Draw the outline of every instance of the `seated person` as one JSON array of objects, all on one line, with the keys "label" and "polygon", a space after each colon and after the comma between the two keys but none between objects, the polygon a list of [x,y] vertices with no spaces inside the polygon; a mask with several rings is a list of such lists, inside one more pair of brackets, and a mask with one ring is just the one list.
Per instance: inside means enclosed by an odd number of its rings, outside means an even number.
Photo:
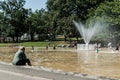
[{"label": "seated person", "polygon": [[30,67],[31,65],[31,63],[29,59],[28,60],[25,54],[25,47],[20,47],[18,51],[15,53],[12,63],[14,65],[26,65],[26,62]]}]

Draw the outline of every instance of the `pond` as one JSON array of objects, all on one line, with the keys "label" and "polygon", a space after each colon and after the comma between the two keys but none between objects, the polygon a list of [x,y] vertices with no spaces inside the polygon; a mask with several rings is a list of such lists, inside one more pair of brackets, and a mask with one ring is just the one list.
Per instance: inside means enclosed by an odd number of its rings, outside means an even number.
[{"label": "pond", "polygon": [[[58,48],[54,50],[53,49],[49,49],[47,52],[45,48],[40,48],[36,47],[34,52],[31,52],[30,48],[26,48],[26,53],[27,57],[31,60],[33,66],[42,66],[55,69],[60,69],[66,71],[70,71],[75,72],[88,74],[93,75],[100,76],[104,76],[112,78],[120,78],[120,52],[118,51],[114,51],[103,48],[97,54],[96,51],[82,51],[84,50],[78,51],[77,52],[75,48]],[[12,59],[14,55],[17,50],[17,48],[13,48],[5,47],[4,48],[0,48],[0,60],[9,63],[11,63]]]}]

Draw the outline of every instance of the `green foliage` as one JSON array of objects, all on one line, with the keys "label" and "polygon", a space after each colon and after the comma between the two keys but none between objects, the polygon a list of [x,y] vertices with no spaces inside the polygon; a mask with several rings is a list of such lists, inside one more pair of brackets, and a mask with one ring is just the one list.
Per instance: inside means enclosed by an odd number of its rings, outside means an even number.
[{"label": "green foliage", "polygon": [[120,16],[120,1],[115,1],[113,2],[106,2],[102,4],[97,8],[95,12],[95,16],[103,17],[106,21],[107,22],[111,25],[120,25],[120,18],[119,20]]},{"label": "green foliage", "polygon": [[[82,22],[86,22],[86,20],[90,18],[92,14],[93,12],[94,14],[95,9],[102,3],[107,2],[105,1],[110,1],[108,0],[93,0],[95,1],[89,0],[48,0],[47,3],[48,12],[51,14],[52,12],[53,16],[53,17],[51,21],[50,21],[51,23],[55,21],[56,24],[52,26],[56,26],[55,25],[58,27],[53,27],[56,33],[57,34],[61,34],[67,36],[72,36],[76,34],[75,28],[73,26],[73,22],[71,21],[76,20],[78,21],[79,20]],[[110,0],[112,1],[114,0]]]},{"label": "green foliage", "polygon": [[98,6],[96,10],[95,9],[94,17],[98,19],[103,18],[106,23],[110,25],[108,27],[107,30],[108,28],[108,33],[106,38],[113,40],[114,38],[114,42],[118,42],[119,37],[120,35],[119,36],[120,29],[119,25],[120,27],[120,18],[119,20],[120,16],[120,1],[118,0],[117,0],[110,2],[106,1],[105,3],[100,4],[99,8]]},{"label": "green foliage", "polygon": [[32,47],[30,46],[39,47],[46,47],[47,44],[48,46],[48,42],[24,42],[19,44],[26,47]]},{"label": "green foliage", "polygon": [[[42,40],[54,40],[56,39],[56,35],[60,35],[58,34],[64,35],[66,39],[65,40],[70,37],[76,36],[78,39],[78,33],[73,24],[73,20],[80,21],[87,24],[90,19],[93,18],[94,18],[94,20],[104,19],[111,27],[108,29],[113,30],[118,34],[120,29],[118,26],[120,25],[120,4],[119,6],[120,2],[119,0],[48,0],[46,4],[47,4],[47,10],[43,9],[37,10],[34,12],[33,13],[31,9],[26,9],[23,7],[25,4],[25,0],[3,0],[5,1],[0,1],[0,10],[1,8],[2,12],[0,12],[0,24],[1,34],[4,36],[9,36],[14,38],[22,35],[25,33],[29,33],[31,36],[31,40],[34,40],[34,33],[39,34],[39,39]],[[117,33],[116,31],[117,29]]]},{"label": "green foliage", "polygon": [[3,0],[5,1],[0,1],[0,8],[4,14],[3,17],[4,15],[4,20],[2,22],[4,26],[4,29],[6,29],[4,33],[6,33],[6,35],[8,35],[14,38],[15,37],[17,37],[17,41],[19,36],[20,36],[25,32],[26,28],[24,24],[26,18],[28,13],[27,9],[23,8],[23,7],[25,4],[25,0]]}]

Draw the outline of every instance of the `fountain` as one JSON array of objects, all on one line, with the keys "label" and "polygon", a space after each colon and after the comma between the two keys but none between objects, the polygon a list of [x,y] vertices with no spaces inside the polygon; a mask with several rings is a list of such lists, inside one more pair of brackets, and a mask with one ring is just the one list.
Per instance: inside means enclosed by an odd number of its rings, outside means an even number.
[{"label": "fountain", "polygon": [[77,29],[81,35],[85,43],[86,44],[77,44],[77,50],[93,50],[95,48],[95,44],[89,44],[90,41],[94,34],[95,36],[96,33],[98,28],[102,26],[101,25],[99,21],[98,21],[94,23],[91,21],[89,25],[87,26],[89,27],[86,27],[80,22],[73,21],[73,22],[75,25]]}]

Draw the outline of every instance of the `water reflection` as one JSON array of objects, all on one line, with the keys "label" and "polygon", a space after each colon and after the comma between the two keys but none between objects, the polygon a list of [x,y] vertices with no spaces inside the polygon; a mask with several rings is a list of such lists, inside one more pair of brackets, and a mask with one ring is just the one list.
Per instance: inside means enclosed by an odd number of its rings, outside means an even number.
[{"label": "water reflection", "polygon": [[91,53],[87,51],[83,51],[85,52],[82,51],[81,52],[77,52],[78,58],[78,64],[89,64],[89,63],[91,59],[90,60],[91,57],[90,53],[91,55]]},{"label": "water reflection", "polygon": [[71,71],[76,72],[85,73],[93,75],[104,76],[111,77],[120,78],[120,56],[119,52],[116,52],[112,53],[114,52],[100,51],[98,54],[94,51],[82,51],[78,52],[74,51],[50,51],[46,53],[44,51],[42,54],[42,52],[34,54],[34,56],[37,55],[35,60],[35,58],[34,57],[33,62],[33,63],[38,66],[38,65],[52,68],[57,69],[61,69],[67,71]]}]

